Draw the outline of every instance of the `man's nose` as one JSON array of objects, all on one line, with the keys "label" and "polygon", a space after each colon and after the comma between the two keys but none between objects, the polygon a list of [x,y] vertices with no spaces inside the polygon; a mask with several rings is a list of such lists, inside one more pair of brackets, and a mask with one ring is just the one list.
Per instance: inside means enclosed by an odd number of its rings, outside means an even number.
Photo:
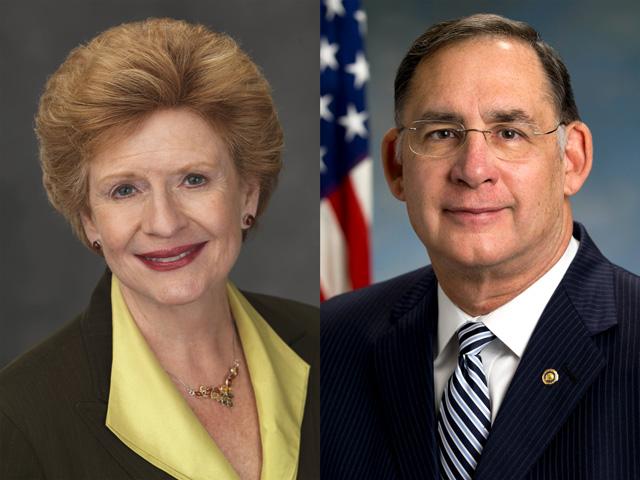
[{"label": "man's nose", "polygon": [[456,155],[455,162],[452,167],[451,172],[451,179],[454,183],[467,186],[474,189],[487,182],[493,184],[498,181],[499,171],[496,165],[496,157],[489,144],[487,136],[491,134],[480,130],[468,130],[466,134],[466,140]]},{"label": "man's nose", "polygon": [[187,225],[187,219],[181,208],[180,203],[171,193],[164,190],[159,190],[154,192],[147,198],[142,221],[142,228],[145,233],[152,235],[163,237],[171,237]]}]

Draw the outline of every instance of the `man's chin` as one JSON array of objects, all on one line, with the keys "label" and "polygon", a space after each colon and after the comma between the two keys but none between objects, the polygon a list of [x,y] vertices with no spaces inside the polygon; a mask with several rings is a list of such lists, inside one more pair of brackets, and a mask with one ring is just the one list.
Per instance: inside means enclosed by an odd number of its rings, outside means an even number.
[{"label": "man's chin", "polygon": [[490,269],[498,267],[506,262],[508,258],[504,250],[500,249],[504,246],[498,241],[495,242],[481,243],[466,245],[458,243],[449,245],[450,248],[434,250],[432,255],[430,252],[430,259],[438,258],[442,261],[436,262],[445,265],[449,268],[454,268],[458,270],[469,270],[469,271]]}]

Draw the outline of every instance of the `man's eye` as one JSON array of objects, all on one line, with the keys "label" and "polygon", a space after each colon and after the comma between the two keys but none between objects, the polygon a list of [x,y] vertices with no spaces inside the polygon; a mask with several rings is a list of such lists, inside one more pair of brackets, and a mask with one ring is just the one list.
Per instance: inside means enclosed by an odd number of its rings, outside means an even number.
[{"label": "man's eye", "polygon": [[189,186],[198,186],[203,184],[206,183],[206,179],[204,176],[197,174],[190,174],[185,177],[184,183],[188,185]]},{"label": "man's eye", "polygon": [[456,139],[458,135],[458,131],[451,129],[440,129],[427,132],[426,137],[425,135],[426,140],[439,140]]},{"label": "man's eye", "polygon": [[520,131],[516,129],[510,128],[501,128],[496,130],[496,134],[500,140],[506,140],[508,141],[522,139],[527,139],[526,135]]},{"label": "man's eye", "polygon": [[128,197],[134,194],[136,190],[137,189],[133,186],[129,184],[125,184],[117,187],[113,190],[112,195],[115,198],[123,198]]}]

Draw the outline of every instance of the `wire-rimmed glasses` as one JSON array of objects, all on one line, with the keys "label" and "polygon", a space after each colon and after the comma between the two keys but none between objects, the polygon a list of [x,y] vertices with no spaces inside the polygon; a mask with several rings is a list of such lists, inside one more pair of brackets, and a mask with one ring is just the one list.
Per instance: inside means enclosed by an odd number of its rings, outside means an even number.
[{"label": "wire-rimmed glasses", "polygon": [[560,122],[556,127],[548,131],[540,131],[533,125],[527,123],[517,122],[500,123],[485,130],[465,127],[459,123],[425,120],[416,120],[406,127],[400,127],[399,132],[407,131],[410,150],[417,155],[422,156],[436,158],[448,157],[456,153],[465,143],[469,132],[475,132],[482,133],[488,145],[499,158],[511,161],[517,161],[526,159],[536,147],[536,140],[540,137],[556,132],[564,123]]}]

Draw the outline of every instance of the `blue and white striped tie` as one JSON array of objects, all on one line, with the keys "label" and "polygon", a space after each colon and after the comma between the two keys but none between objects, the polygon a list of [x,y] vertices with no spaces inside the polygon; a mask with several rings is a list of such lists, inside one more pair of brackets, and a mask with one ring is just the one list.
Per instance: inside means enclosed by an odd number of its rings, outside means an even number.
[{"label": "blue and white striped tie", "polygon": [[440,450],[440,469],[442,478],[454,480],[466,479],[471,480],[489,433],[491,422],[491,408],[487,381],[479,354],[486,345],[496,338],[482,322],[467,322],[457,331],[460,352],[457,365],[444,390],[438,420],[438,435]]}]

